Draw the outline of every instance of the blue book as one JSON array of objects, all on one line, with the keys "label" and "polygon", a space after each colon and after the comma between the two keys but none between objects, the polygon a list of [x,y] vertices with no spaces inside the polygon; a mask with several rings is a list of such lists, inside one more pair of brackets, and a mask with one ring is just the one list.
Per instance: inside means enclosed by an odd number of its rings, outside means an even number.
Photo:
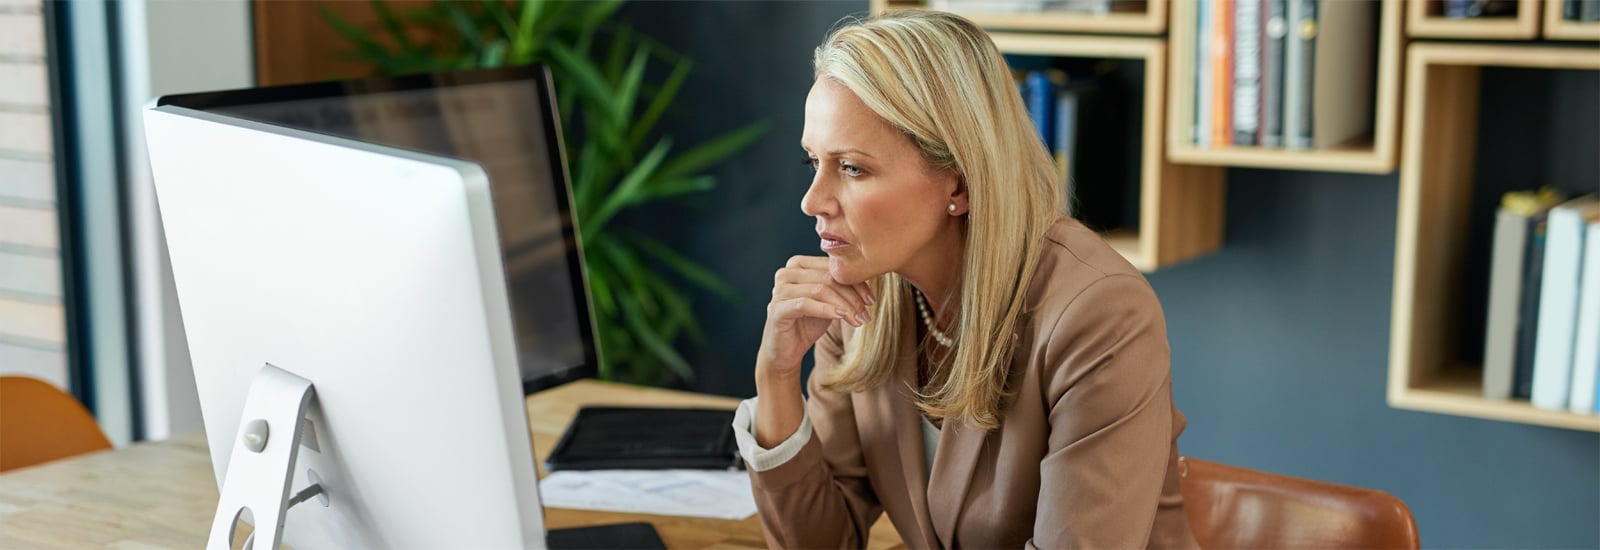
[{"label": "blue book", "polygon": [[1026,81],[1026,104],[1035,128],[1044,144],[1047,151],[1055,151],[1055,114],[1057,87],[1044,70],[1036,70],[1027,72]]}]

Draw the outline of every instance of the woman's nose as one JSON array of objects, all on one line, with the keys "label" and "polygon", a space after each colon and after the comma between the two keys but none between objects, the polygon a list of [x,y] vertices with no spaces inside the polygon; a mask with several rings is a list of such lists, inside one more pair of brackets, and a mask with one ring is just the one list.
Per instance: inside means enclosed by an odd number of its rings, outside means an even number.
[{"label": "woman's nose", "polygon": [[818,172],[813,177],[812,182],[801,202],[801,210],[808,216],[815,217],[832,214],[834,202],[828,191],[824,173]]}]

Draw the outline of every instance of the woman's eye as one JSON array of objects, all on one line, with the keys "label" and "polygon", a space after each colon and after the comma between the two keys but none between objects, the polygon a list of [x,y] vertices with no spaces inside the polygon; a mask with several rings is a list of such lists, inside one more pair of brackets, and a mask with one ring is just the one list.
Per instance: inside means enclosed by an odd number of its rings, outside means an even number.
[{"label": "woman's eye", "polygon": [[818,159],[810,157],[806,157],[802,162],[802,164],[808,167],[812,172],[816,172],[818,168]]},{"label": "woman's eye", "polygon": [[841,170],[849,176],[856,177],[863,175],[864,172],[859,168],[849,163],[845,162],[840,164]]}]

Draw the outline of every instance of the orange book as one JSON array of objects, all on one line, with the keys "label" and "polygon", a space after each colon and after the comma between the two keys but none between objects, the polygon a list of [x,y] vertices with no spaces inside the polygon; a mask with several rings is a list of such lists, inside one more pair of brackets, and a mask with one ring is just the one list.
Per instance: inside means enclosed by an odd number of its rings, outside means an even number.
[{"label": "orange book", "polygon": [[1233,39],[1234,0],[1215,0],[1213,13],[1211,19],[1211,71],[1214,77],[1211,81],[1211,128],[1209,128],[1212,146],[1227,146],[1233,143],[1232,113],[1233,79],[1233,65],[1232,61]]}]

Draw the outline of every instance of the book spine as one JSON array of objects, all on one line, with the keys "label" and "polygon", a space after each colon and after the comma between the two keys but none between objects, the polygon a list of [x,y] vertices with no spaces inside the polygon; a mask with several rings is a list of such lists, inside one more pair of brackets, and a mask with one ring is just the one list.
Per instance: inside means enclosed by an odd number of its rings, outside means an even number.
[{"label": "book spine", "polygon": [[1289,149],[1304,150],[1312,147],[1313,80],[1315,57],[1315,41],[1317,34],[1317,0],[1289,0],[1289,17],[1288,58],[1286,62],[1285,120],[1284,127],[1286,144]]},{"label": "book spine", "polygon": [[1028,72],[1026,77],[1027,105],[1033,124],[1047,152],[1053,150],[1054,130],[1053,117],[1055,109],[1055,86],[1044,71],[1036,71]]},{"label": "book spine", "polygon": [[1574,412],[1589,413],[1595,411],[1597,399],[1596,387],[1600,377],[1600,221],[1589,221],[1584,229],[1581,276],[1573,358],[1573,377],[1570,407]]},{"label": "book spine", "polygon": [[1564,204],[1552,209],[1548,217],[1539,311],[1539,323],[1534,352],[1534,378],[1531,399],[1534,406],[1547,409],[1567,409],[1574,363],[1572,358],[1578,298],[1579,256],[1582,252],[1583,221],[1579,211]]},{"label": "book spine", "polygon": [[1193,133],[1195,143],[1202,147],[1210,147],[1212,76],[1210,61],[1212,54],[1211,26],[1215,0],[1198,0],[1198,14],[1195,32],[1196,48],[1195,71],[1196,75],[1195,88],[1195,106],[1196,118]]},{"label": "book spine", "polygon": [[1060,179],[1062,194],[1061,211],[1070,216],[1075,216],[1073,204],[1074,183],[1073,170],[1076,135],[1076,120],[1078,97],[1078,91],[1074,88],[1075,84],[1069,81],[1066,85],[1060,87],[1056,100],[1055,158]]},{"label": "book spine", "polygon": [[1492,399],[1510,399],[1515,378],[1515,366],[1519,300],[1522,289],[1525,251],[1530,224],[1528,217],[1503,209],[1497,213],[1492,243],[1487,324],[1485,332],[1485,344],[1483,374],[1483,396]]},{"label": "book spine", "polygon": [[1262,84],[1261,145],[1268,147],[1281,147],[1283,143],[1283,124],[1285,39],[1287,35],[1286,0],[1265,0],[1264,21],[1262,28],[1264,35],[1263,43]]},{"label": "book spine", "polygon": [[1232,67],[1233,46],[1232,33],[1234,0],[1216,0],[1212,21],[1212,113],[1211,140],[1213,145],[1230,145],[1232,141],[1232,92],[1233,88]]},{"label": "book spine", "polygon": [[1260,27],[1263,0],[1235,0],[1234,11],[1234,33],[1233,141],[1235,145],[1258,145],[1257,137],[1259,128],[1260,100],[1262,86],[1261,73],[1262,59],[1261,55],[1262,35]]},{"label": "book spine", "polygon": [[1580,4],[1579,0],[1562,0],[1562,18],[1565,20],[1580,20]]},{"label": "book spine", "polygon": [[1515,380],[1512,396],[1517,399],[1531,399],[1533,385],[1534,353],[1539,321],[1539,310],[1547,228],[1547,214],[1541,213],[1530,218],[1530,227],[1524,260],[1523,286],[1519,302],[1519,307],[1516,349],[1516,361],[1514,365]]}]

